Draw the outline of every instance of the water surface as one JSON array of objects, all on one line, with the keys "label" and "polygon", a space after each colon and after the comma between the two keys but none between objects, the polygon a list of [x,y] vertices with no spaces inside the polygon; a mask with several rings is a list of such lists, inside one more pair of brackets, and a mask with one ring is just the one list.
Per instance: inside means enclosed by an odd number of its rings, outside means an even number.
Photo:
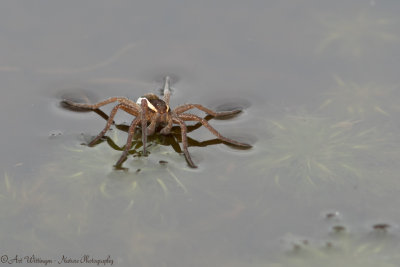
[{"label": "water surface", "polygon": [[[79,260],[85,253],[96,260],[110,258],[120,266],[393,266],[399,261],[398,197],[399,124],[399,50],[400,36],[398,16],[400,5],[393,1],[338,1],[327,3],[311,0],[285,2],[271,1],[222,1],[182,2],[99,1],[52,3],[43,1],[3,2],[0,19],[2,110],[0,199],[2,255],[34,255],[43,259],[59,260],[63,255]],[[215,109],[241,107],[243,112],[228,120],[209,120],[223,135],[253,144],[253,149],[242,150],[216,142],[204,145],[215,137],[203,127],[190,132],[191,146],[189,150],[198,169],[190,169],[182,155],[159,134],[150,140],[149,157],[131,156],[124,164],[126,171],[113,169],[126,139],[125,127],[133,117],[119,112],[107,140],[94,147],[85,146],[105,125],[104,119],[94,112],[73,112],[60,106],[60,100],[67,96],[95,102],[111,96],[124,96],[134,99],[146,93],[159,93],[164,74],[173,76],[171,106],[196,102]],[[111,105],[101,109],[110,113]]]}]

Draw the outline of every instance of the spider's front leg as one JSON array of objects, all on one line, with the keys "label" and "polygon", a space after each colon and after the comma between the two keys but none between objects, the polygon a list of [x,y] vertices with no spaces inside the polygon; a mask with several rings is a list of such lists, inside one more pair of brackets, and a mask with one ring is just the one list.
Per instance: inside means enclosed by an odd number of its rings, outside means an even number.
[{"label": "spider's front leg", "polygon": [[160,113],[156,113],[151,119],[150,124],[147,128],[147,135],[149,136],[154,134],[160,117]]},{"label": "spider's front leg", "polygon": [[198,104],[185,104],[175,108],[173,112],[177,113],[175,114],[180,114],[186,111],[191,109],[196,108],[214,117],[220,117],[232,115],[236,114],[241,112],[243,110],[239,110],[227,111],[217,112],[207,108],[202,105]]},{"label": "spider's front leg", "polygon": [[167,124],[164,128],[163,127],[160,131],[161,134],[166,135],[170,134],[171,130],[173,126],[173,121],[170,115],[171,114],[167,114]]},{"label": "spider's front leg", "polygon": [[147,102],[148,100],[144,98],[141,101],[141,119],[142,137],[143,151],[143,155],[145,156],[147,152],[146,150],[147,136],[147,121],[146,114],[148,106]]},{"label": "spider's front leg", "polygon": [[132,141],[133,137],[136,127],[139,123],[141,119],[140,117],[136,117],[132,122],[129,128],[128,133],[127,141],[124,149],[123,153],[115,165],[116,167],[120,167],[122,164],[126,159],[130,149],[132,146]]},{"label": "spider's front leg", "polygon": [[197,167],[193,162],[188,151],[187,131],[187,128],[183,120],[178,117],[179,116],[175,116],[172,118],[173,122],[178,123],[181,129],[181,135],[183,148],[183,152],[188,163],[190,167],[194,168],[198,168]]}]

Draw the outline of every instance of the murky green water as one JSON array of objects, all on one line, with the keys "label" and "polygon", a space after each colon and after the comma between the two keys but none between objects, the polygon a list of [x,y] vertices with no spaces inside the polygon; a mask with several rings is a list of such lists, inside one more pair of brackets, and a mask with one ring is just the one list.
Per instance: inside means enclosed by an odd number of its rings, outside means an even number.
[{"label": "murky green water", "polygon": [[[399,216],[400,103],[400,81],[398,75],[400,51],[399,4],[395,1],[337,1],[329,3],[311,0],[298,1],[204,2],[144,2],[100,1],[52,3],[45,1],[3,2],[0,11],[0,73],[2,122],[0,164],[0,256],[2,261],[29,263],[25,256],[34,256],[38,264],[51,259],[53,266],[62,260],[106,260],[105,265],[139,266],[396,266],[400,260]],[[150,140],[148,157],[140,157],[141,143],[137,141],[137,149],[124,164],[125,170],[115,170],[113,166],[120,156],[126,137],[126,127],[133,118],[121,111],[106,140],[94,147],[84,146],[105,127],[105,120],[94,112],[75,112],[62,108],[59,103],[62,97],[86,99],[93,102],[112,96],[124,96],[134,99],[146,93],[158,93],[165,74],[173,76],[171,106],[196,102],[215,109],[238,107],[245,108],[242,113],[228,120],[211,119],[209,123],[224,135],[253,145],[252,149],[240,150],[215,141],[213,135],[201,127],[190,132],[190,152],[199,169],[189,168],[178,146],[179,132],[168,138],[158,135]],[[101,109],[108,115],[111,105]]]}]

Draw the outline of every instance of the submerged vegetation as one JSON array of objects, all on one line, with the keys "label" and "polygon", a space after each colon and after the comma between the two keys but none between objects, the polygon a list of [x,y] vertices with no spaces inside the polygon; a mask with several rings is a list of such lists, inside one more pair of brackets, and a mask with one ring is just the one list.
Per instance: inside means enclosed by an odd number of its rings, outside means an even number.
[{"label": "submerged vegetation", "polygon": [[[154,137],[151,144],[148,148],[150,153],[156,153],[155,157],[142,159],[141,147],[142,145],[140,141],[134,141],[133,148],[130,152],[131,156],[139,158],[131,163],[128,169],[115,169],[110,163],[114,158],[118,157],[118,152],[114,150],[123,150],[117,144],[119,141],[119,135],[118,131],[111,131],[112,136],[105,138],[106,142],[90,148],[86,146],[75,143],[68,146],[62,145],[62,152],[69,154],[66,158],[68,162],[62,162],[62,166],[60,166],[61,162],[50,162],[42,168],[46,172],[50,172],[55,176],[65,181],[71,181],[70,186],[80,185],[90,191],[85,193],[86,197],[100,194],[104,197],[111,198],[120,197],[124,195],[131,197],[150,183],[156,184],[160,192],[155,195],[162,195],[167,196],[172,187],[178,189],[182,192],[187,194],[187,190],[183,183],[176,173],[182,171],[189,169],[186,165],[182,166],[178,170],[174,161],[180,163],[176,158],[181,156],[173,152],[168,152],[158,143],[162,142]],[[85,142],[91,137],[82,136]]]},{"label": "submerged vegetation", "polygon": [[[7,251],[19,251],[23,246],[24,250],[54,252],[55,247],[48,244],[48,239],[44,240],[46,238],[41,233],[50,231],[59,223],[65,220],[65,217],[59,216],[60,207],[54,201],[54,194],[50,194],[48,190],[51,183],[49,176],[42,176],[35,179],[19,179],[14,172],[10,172],[6,171],[0,178],[0,218],[2,227],[0,229],[0,238],[4,244],[7,244]],[[64,241],[69,241],[68,236],[71,232],[68,226],[61,232],[52,232],[51,237],[53,239],[66,235]]]},{"label": "submerged vegetation", "polygon": [[[391,111],[397,107],[396,94],[397,89],[399,89],[399,85],[389,86],[381,86],[373,83],[359,84],[355,82],[344,81],[340,76],[334,76],[336,83],[335,87],[333,89],[326,93],[327,99],[321,104],[320,108],[322,111],[331,110],[336,114],[348,116],[352,118],[370,119],[375,117],[377,115],[388,117],[391,115]],[[342,110],[345,114],[340,114]]]},{"label": "submerged vegetation", "polygon": [[[5,172],[0,179],[0,204],[1,218],[3,227],[0,232],[1,240],[23,247],[29,251],[59,252],[62,248],[50,245],[45,239],[51,237],[51,244],[65,244],[68,248],[64,249],[67,254],[71,251],[76,252],[77,244],[85,240],[101,228],[108,227],[114,223],[121,224],[121,220],[128,222],[130,226],[123,230],[118,229],[119,235],[126,231],[130,234],[134,224],[141,225],[152,216],[158,218],[165,206],[179,198],[185,198],[189,192],[185,185],[185,181],[182,175],[190,167],[181,168],[181,156],[173,152],[165,160],[165,150],[155,142],[149,148],[149,152],[157,155],[151,158],[159,162],[135,161],[132,170],[114,170],[110,164],[110,158],[119,156],[118,151],[111,150],[106,143],[93,148],[89,148],[78,143],[65,140],[56,146],[53,155],[54,159],[44,164],[28,179],[15,179],[15,175]],[[60,135],[52,139],[59,141],[64,137]],[[113,137],[118,141],[118,137],[116,133]],[[9,245],[8,249],[17,249]],[[135,149],[131,153],[135,155]]]},{"label": "submerged vegetation", "polygon": [[266,121],[268,134],[272,137],[259,142],[257,158],[251,165],[255,172],[262,175],[263,180],[267,177],[274,180],[277,186],[283,189],[291,191],[296,188],[295,192],[301,192],[300,187],[307,187],[316,188],[324,184],[347,185],[356,185],[361,180],[365,180],[370,170],[368,163],[376,163],[390,142],[394,142],[389,135],[373,126],[369,126],[358,120],[333,121],[332,119],[314,116],[306,113],[301,115],[293,114],[288,114],[279,119],[270,119]]}]

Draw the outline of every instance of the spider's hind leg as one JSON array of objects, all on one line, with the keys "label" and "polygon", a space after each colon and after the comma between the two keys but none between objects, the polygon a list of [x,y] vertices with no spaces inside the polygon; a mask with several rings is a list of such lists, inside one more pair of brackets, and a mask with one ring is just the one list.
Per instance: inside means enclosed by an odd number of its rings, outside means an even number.
[{"label": "spider's hind leg", "polygon": [[241,112],[243,110],[237,109],[239,110],[227,111],[217,112],[207,108],[202,105],[198,104],[185,104],[175,108],[174,111],[176,114],[180,114],[186,111],[191,109],[196,108],[214,117],[220,117],[232,115],[236,114]]},{"label": "spider's hind leg", "polygon": [[179,118],[184,121],[197,121],[199,122],[205,127],[213,134],[219,139],[225,142],[238,146],[246,148],[250,148],[252,147],[250,144],[244,143],[239,142],[229,138],[223,136],[214,128],[208,123],[208,121],[193,114],[178,114]]}]

